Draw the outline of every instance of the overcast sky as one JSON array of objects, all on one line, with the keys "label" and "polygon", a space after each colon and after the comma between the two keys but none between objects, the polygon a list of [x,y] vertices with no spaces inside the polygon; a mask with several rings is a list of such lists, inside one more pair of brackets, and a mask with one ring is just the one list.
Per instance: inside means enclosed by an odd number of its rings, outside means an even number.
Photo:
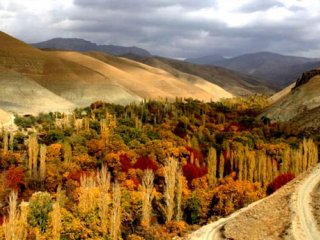
[{"label": "overcast sky", "polygon": [[178,58],[203,56],[213,54],[220,54],[226,56],[233,56],[251,52],[270,51],[286,54],[313,57],[320,57],[320,0],[0,0],[0,30],[8,33],[27,42],[37,42],[56,37],[72,37],[83,38],[99,44],[112,44],[128,46],[133,45],[147,49],[153,54]]}]

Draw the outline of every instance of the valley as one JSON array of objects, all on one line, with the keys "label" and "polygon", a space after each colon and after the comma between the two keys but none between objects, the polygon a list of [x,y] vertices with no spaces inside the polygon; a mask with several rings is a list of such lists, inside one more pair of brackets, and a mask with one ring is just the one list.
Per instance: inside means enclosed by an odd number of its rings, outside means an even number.
[{"label": "valley", "polygon": [[141,48],[98,44],[78,38],[58,38],[31,45],[0,31],[0,172],[0,239],[8,240],[47,239],[126,239],[130,240],[185,239],[249,239],[301,239],[316,239],[319,234],[316,217],[320,214],[316,200],[319,180],[320,78],[318,59],[288,56],[266,52],[244,55],[229,59],[219,56],[182,60],[156,56]]}]

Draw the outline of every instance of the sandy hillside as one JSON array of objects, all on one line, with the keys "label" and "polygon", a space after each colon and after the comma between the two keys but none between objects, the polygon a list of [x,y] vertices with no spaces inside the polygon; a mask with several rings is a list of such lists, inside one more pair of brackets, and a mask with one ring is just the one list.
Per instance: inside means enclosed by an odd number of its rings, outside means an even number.
[{"label": "sandy hillside", "polygon": [[7,112],[3,111],[5,110],[0,109],[0,126],[9,122],[10,122],[11,118],[11,114]]},{"label": "sandy hillside", "polygon": [[289,94],[296,84],[295,82],[291,84],[282,90],[278,92],[273,95],[268,99],[270,104],[273,104],[277,102]]},{"label": "sandy hillside", "polygon": [[[55,102],[63,108],[68,108],[69,103],[71,102],[77,105],[84,106],[98,100],[124,104],[140,100],[140,97],[126,90],[103,75],[85,67],[75,63],[54,56],[48,52],[39,50],[12,37],[4,33],[0,32],[0,66],[0,80],[6,83],[6,90],[2,93],[10,94],[9,89],[14,89],[21,80],[23,86],[26,86],[25,82],[25,78],[29,79],[34,84],[38,84],[36,92],[42,96],[43,101],[45,96],[52,97],[53,95],[60,96],[60,100],[54,99],[49,99],[43,102]],[[14,76],[15,82],[8,81],[8,72],[15,72],[19,75]],[[28,100],[33,97],[26,95],[31,91],[24,91],[24,99]],[[14,103],[14,110],[17,111],[19,110],[24,111],[24,109]],[[34,105],[33,108],[42,107],[39,105]],[[40,86],[43,87],[43,92],[40,91]],[[65,99],[63,103],[61,98]],[[11,106],[8,102],[7,106]]]},{"label": "sandy hillside", "polygon": [[118,58],[103,54],[96,53],[89,56],[74,52],[67,52],[55,52],[54,55],[60,57],[69,61],[73,61],[83,66],[85,66],[97,72],[118,83],[118,84],[140,96],[146,98],[166,98],[173,99],[176,97],[191,97],[206,101],[215,100],[232,97],[230,93],[221,88],[216,85],[197,77],[193,77],[192,82],[187,76],[179,78],[161,69],[156,68],[124,58]]},{"label": "sandy hillside", "polygon": [[0,74],[0,107],[4,109],[23,114],[27,113],[30,114],[36,114],[40,112],[57,111],[68,112],[75,108],[74,104],[53,93],[42,86],[38,84],[34,81],[17,73],[10,71],[4,72],[3,70]]},{"label": "sandy hillside", "polygon": [[137,59],[140,61],[148,65],[165,70],[178,77],[186,74],[190,77],[191,76],[197,76],[210,82],[221,87],[236,96],[245,96],[255,94],[257,93],[270,95],[275,92],[269,88],[262,83],[259,79],[252,76],[230,70],[219,67],[193,64],[185,61],[170,59],[159,57],[150,57],[143,59]]}]

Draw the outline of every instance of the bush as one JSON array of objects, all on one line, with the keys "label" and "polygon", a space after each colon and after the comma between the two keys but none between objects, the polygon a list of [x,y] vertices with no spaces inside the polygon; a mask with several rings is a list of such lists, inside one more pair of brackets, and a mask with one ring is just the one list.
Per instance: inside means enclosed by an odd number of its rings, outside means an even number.
[{"label": "bush", "polygon": [[295,178],[295,174],[291,173],[285,173],[278,176],[268,185],[267,190],[267,194],[269,195],[271,194],[280,188],[284,185],[291,181],[291,180]]},{"label": "bush", "polygon": [[46,231],[48,223],[49,216],[49,212],[53,211],[52,210],[52,200],[50,194],[46,192],[35,192],[30,199],[29,204],[28,223],[33,227],[38,227],[41,232],[43,233]]},{"label": "bush", "polygon": [[188,199],[186,203],[186,207],[184,211],[185,221],[189,224],[194,224],[198,223],[200,213],[201,209],[201,202],[199,198],[197,196],[193,195]]}]

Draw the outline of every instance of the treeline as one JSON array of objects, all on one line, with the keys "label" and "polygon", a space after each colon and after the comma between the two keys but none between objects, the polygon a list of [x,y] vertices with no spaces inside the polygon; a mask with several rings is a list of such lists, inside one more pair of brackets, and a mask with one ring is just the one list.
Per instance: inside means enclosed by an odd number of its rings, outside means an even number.
[{"label": "treeline", "polygon": [[218,103],[205,103],[190,99],[178,99],[174,102],[151,100],[125,106],[97,102],[86,108],[75,110],[72,114],[56,113],[41,114],[37,116],[16,116],[17,131],[11,133],[2,128],[1,141],[0,212],[3,225],[0,235],[5,239],[44,239],[165,239],[184,234],[195,224],[202,224],[228,214],[272,192],[297,175],[314,166],[318,161],[318,146],[315,140],[302,133],[294,133],[284,124],[274,124],[256,118],[266,103],[265,98],[258,96],[245,99],[226,100]]}]

